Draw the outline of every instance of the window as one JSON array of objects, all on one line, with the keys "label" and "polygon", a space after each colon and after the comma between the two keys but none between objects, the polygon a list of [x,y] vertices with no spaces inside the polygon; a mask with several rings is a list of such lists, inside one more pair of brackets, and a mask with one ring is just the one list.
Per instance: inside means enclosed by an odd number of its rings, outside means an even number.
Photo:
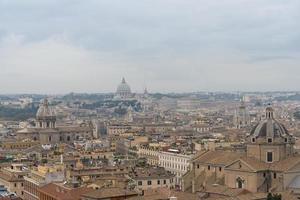
[{"label": "window", "polygon": [[272,138],[268,138],[268,143],[272,143]]},{"label": "window", "polygon": [[210,165],[208,165],[208,170],[210,170]]},{"label": "window", "polygon": [[157,184],[160,185],[160,180],[157,180]]},{"label": "window", "polygon": [[48,129],[50,127],[50,123],[48,122],[46,124],[48,125],[46,125]]},{"label": "window", "polygon": [[138,185],[141,186],[142,185],[142,181],[138,181]]},{"label": "window", "polygon": [[14,183],[14,187],[17,187],[17,183]]},{"label": "window", "polygon": [[267,162],[273,162],[273,152],[267,152]]},{"label": "window", "polygon": [[166,180],[165,181],[164,179],[163,184],[166,184]]},{"label": "window", "polygon": [[285,142],[288,142],[288,138],[285,138]]},{"label": "window", "polygon": [[52,139],[50,135],[49,137],[49,141],[50,143]]},{"label": "window", "polygon": [[152,181],[150,179],[147,183],[148,185],[152,185]]},{"label": "window", "polygon": [[263,176],[264,177],[266,177],[266,173],[264,171]]},{"label": "window", "polygon": [[255,138],[252,138],[252,142],[254,143],[255,142]]},{"label": "window", "polygon": [[236,180],[236,187],[239,188],[244,188],[244,184],[245,182],[242,178],[238,177]]},{"label": "window", "polygon": [[200,167],[200,165],[198,163],[197,166],[198,170]]},{"label": "window", "polygon": [[221,172],[222,171],[222,167],[219,167],[219,171]]},{"label": "window", "polygon": [[273,178],[276,179],[277,177],[277,175],[274,171],[273,176]]}]

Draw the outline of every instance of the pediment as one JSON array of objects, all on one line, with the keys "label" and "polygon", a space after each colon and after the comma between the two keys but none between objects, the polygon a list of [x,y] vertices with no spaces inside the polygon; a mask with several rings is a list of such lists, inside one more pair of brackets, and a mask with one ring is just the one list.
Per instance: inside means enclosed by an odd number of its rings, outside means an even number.
[{"label": "pediment", "polygon": [[237,160],[231,164],[225,167],[227,168],[224,169],[229,170],[233,170],[248,171],[254,172],[256,170],[254,169],[242,160]]}]

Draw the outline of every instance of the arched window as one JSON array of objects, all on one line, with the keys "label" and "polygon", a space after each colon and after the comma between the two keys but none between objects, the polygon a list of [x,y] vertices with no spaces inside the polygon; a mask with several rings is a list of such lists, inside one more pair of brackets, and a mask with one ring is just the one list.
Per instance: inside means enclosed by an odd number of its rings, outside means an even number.
[{"label": "arched window", "polygon": [[244,188],[244,183],[245,181],[240,177],[239,176],[236,180],[236,187],[239,188]]}]

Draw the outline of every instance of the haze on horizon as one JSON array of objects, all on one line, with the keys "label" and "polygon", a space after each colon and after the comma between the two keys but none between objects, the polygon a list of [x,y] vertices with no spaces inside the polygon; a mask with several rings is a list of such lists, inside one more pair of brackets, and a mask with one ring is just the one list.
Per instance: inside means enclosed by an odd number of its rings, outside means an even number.
[{"label": "haze on horizon", "polygon": [[102,0],[75,1],[63,0],[28,0],[24,1],[10,0],[0,0],[0,93],[57,93],[80,92],[113,92],[124,76],[134,92],[141,92],[146,85],[150,92],[230,91],[300,90],[299,78],[300,68],[300,1],[286,0],[188,0]]}]

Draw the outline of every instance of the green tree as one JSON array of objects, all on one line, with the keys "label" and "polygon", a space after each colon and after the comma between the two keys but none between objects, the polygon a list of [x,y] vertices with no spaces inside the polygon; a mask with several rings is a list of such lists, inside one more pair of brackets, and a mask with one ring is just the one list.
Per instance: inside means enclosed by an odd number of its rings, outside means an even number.
[{"label": "green tree", "polygon": [[276,194],[268,193],[267,200],[282,200],[282,198],[281,194]]}]

